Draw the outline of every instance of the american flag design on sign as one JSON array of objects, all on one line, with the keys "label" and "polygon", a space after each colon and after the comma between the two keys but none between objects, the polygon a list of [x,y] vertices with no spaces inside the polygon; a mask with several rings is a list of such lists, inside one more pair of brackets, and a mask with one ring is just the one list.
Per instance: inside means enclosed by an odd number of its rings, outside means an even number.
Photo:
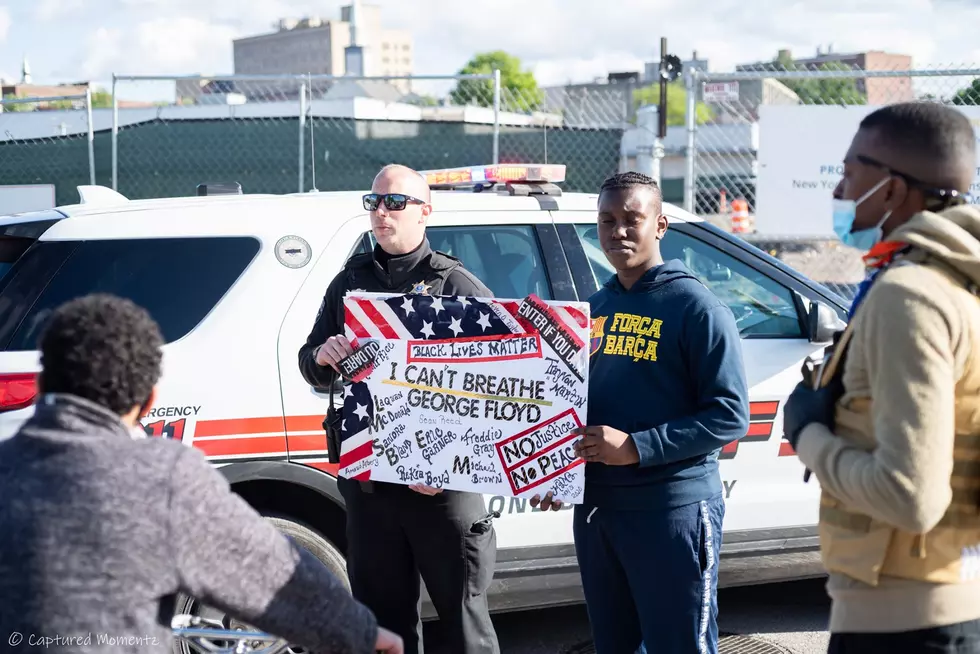
[{"label": "american flag design on sign", "polygon": [[[361,293],[354,295],[349,293],[344,299],[345,315],[345,335],[356,349],[369,340],[437,340],[532,333],[536,331],[519,313],[522,300],[476,298],[472,297],[413,294],[398,295]],[[360,480],[370,480],[370,464],[374,457],[372,442],[376,436],[369,428],[374,419],[373,401],[365,381],[345,385],[341,443],[340,474]],[[589,326],[589,317],[570,303],[566,306],[559,302],[549,301],[552,316],[565,324],[569,333]]]}]

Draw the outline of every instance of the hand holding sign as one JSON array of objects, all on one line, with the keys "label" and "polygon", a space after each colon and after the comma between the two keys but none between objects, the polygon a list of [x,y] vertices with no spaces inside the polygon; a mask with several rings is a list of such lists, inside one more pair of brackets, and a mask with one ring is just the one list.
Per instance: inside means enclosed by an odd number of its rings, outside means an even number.
[{"label": "hand holding sign", "polygon": [[333,368],[336,372],[340,373],[339,362],[353,353],[354,349],[348,339],[343,335],[337,335],[329,338],[317,349],[315,357],[317,364],[324,367],[329,366]]},{"label": "hand holding sign", "polygon": [[572,430],[571,434],[583,436],[574,445],[576,455],[588,462],[603,463],[607,465],[631,465],[639,462],[639,454],[635,443],[629,434],[607,426],[589,426]]}]

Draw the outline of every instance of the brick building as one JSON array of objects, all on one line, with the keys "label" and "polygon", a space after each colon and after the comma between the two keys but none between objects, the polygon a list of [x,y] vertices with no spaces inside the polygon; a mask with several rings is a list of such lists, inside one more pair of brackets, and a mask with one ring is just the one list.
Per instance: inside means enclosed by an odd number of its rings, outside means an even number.
[{"label": "brick building", "polygon": [[[736,65],[736,71],[760,71],[771,70],[774,63],[780,60],[791,60],[796,66],[810,70],[816,70],[822,65],[828,63],[838,63],[851,68],[868,71],[908,71],[912,69],[912,59],[910,55],[888,53],[881,51],[871,51],[855,53],[837,53],[830,47],[825,50],[818,48],[815,56],[807,58],[794,58],[788,49],[780,50],[775,61]],[[857,90],[866,96],[868,104],[876,105],[915,100],[911,76],[860,78],[856,80]]]}]

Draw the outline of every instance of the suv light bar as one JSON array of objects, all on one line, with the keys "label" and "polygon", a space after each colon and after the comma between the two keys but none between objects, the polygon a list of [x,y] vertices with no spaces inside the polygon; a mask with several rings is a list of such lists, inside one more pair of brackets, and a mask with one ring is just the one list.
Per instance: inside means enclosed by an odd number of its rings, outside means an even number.
[{"label": "suv light bar", "polygon": [[501,183],[557,183],[565,181],[566,166],[562,164],[504,164],[496,166],[488,165],[419,171],[430,187],[447,187],[466,186]]}]

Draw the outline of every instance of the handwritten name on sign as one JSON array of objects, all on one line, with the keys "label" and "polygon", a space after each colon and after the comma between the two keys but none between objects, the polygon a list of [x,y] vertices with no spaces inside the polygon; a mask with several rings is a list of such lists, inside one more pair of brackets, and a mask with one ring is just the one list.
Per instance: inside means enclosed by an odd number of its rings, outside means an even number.
[{"label": "handwritten name on sign", "polygon": [[345,296],[345,332],[355,351],[339,363],[345,383],[341,437],[340,475],[352,478],[402,484],[424,484],[439,488],[524,498],[550,491],[569,504],[581,503],[584,493],[584,462],[574,455],[572,430],[586,424],[588,369],[589,309],[586,303],[545,301],[533,296],[518,300],[408,294],[357,293]]}]

